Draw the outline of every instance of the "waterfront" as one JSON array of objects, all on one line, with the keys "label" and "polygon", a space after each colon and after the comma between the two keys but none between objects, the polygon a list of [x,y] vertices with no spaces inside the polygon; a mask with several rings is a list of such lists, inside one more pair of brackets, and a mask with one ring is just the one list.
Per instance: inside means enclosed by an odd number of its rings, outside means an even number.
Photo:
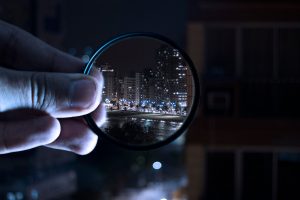
[{"label": "waterfront", "polygon": [[129,111],[108,111],[107,122],[102,126],[102,130],[106,133],[118,139],[128,143],[140,144],[147,143],[147,144],[152,143],[163,140],[167,138],[173,134],[182,124],[185,118],[185,116],[156,113],[133,112]]}]

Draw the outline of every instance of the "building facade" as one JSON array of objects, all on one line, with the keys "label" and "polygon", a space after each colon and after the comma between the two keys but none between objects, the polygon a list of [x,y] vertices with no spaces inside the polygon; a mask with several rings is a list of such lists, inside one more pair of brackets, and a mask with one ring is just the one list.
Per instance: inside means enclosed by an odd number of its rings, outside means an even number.
[{"label": "building facade", "polygon": [[226,1],[195,1],[190,1],[190,20],[187,31],[187,40],[188,50],[196,66],[201,79],[201,100],[198,115],[190,129],[187,138],[186,158],[189,177],[188,195],[190,200],[231,199],[239,200],[248,199],[270,199],[274,200],[300,198],[297,187],[297,181],[299,174],[297,168],[300,162],[298,158],[300,139],[299,135],[300,99],[299,91],[300,87],[299,34],[300,5],[292,1]]}]

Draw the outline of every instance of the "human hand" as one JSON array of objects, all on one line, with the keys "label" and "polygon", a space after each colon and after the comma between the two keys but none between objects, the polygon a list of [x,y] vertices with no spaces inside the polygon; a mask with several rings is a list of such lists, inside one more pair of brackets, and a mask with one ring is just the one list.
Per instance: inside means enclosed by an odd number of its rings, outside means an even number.
[{"label": "human hand", "polygon": [[40,146],[46,146],[52,148],[71,151],[81,155],[87,154],[93,150],[97,142],[97,137],[88,127],[84,120],[78,116],[87,114],[93,111],[92,115],[96,122],[100,125],[105,121],[105,109],[101,103],[100,105],[103,82],[103,76],[96,70],[93,77],[81,74],[84,64],[81,60],[71,56],[56,49],[41,41],[30,34],[10,24],[0,21],[0,154],[21,151]]}]

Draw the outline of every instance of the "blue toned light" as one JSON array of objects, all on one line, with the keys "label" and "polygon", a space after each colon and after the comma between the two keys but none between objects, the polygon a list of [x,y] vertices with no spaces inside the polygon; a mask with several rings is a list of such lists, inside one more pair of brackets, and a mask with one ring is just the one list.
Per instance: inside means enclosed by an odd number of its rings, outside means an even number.
[{"label": "blue toned light", "polygon": [[16,195],[17,200],[23,200],[24,195],[23,194],[22,192],[17,192]]},{"label": "blue toned light", "polygon": [[31,197],[33,200],[37,200],[39,198],[39,194],[37,190],[33,189],[31,191]]},{"label": "blue toned light", "polygon": [[8,192],[6,196],[7,198],[7,200],[16,200],[14,193],[10,192]]},{"label": "blue toned light", "polygon": [[161,169],[162,165],[161,162],[157,161],[152,164],[153,169],[157,170]]},{"label": "blue toned light", "polygon": [[88,55],[83,55],[82,58],[81,58],[84,63],[85,63],[89,62],[90,58]]}]

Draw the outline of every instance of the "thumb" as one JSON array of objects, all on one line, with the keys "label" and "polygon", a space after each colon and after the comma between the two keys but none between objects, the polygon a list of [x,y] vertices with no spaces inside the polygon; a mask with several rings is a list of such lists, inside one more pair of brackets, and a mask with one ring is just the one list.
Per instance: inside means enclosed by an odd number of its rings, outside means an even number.
[{"label": "thumb", "polygon": [[9,70],[0,67],[0,112],[20,108],[31,108],[44,111],[57,118],[65,118],[79,116],[87,114],[96,109],[100,103],[103,80],[97,80],[93,77],[81,74],[48,73],[42,72],[29,72]]}]

